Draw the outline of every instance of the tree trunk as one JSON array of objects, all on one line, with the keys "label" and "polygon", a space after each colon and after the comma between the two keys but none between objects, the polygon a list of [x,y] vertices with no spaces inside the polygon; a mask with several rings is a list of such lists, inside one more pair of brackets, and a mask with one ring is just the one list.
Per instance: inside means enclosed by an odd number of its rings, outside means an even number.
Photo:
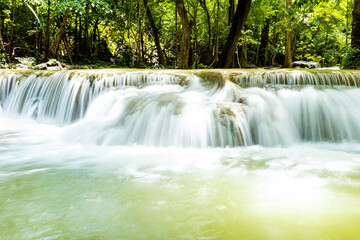
[{"label": "tree trunk", "polygon": [[190,24],[188,20],[187,13],[183,0],[176,0],[176,4],[177,10],[181,19],[183,33],[182,34],[182,39],[180,45],[180,53],[179,68],[182,69],[188,69],[189,67],[189,63],[188,65],[189,59],[189,55],[191,40],[191,29]]},{"label": "tree trunk", "polygon": [[141,67],[142,65],[143,60],[142,57],[141,46],[142,28],[141,10],[142,6],[141,1],[139,1],[138,14],[138,37],[135,36],[135,39],[137,48],[137,56],[136,67]]},{"label": "tree trunk", "polygon": [[353,19],[352,23],[351,42],[351,47],[353,48],[360,49],[360,0],[354,0],[354,8],[352,13]]},{"label": "tree trunk", "polygon": [[2,52],[4,53],[5,59],[7,63],[11,63],[11,61],[7,53],[4,45],[2,36],[1,31],[1,25],[0,28],[0,47]]},{"label": "tree trunk", "polygon": [[[97,40],[97,34],[96,34],[98,27],[99,23],[99,19],[97,18],[96,17],[95,22],[93,25],[92,39],[92,42],[95,43]],[[99,45],[95,44],[93,44],[92,49],[92,53],[96,56],[98,56],[98,50],[97,52],[98,46]],[[93,9],[94,14],[97,14],[96,9],[94,6]]]},{"label": "tree trunk", "polygon": [[217,0],[217,12],[216,29],[216,36],[215,41],[216,39],[215,46],[215,52],[214,56],[215,55],[213,63],[211,64],[212,66],[215,62],[217,66],[217,64],[219,59],[219,28],[220,12],[220,2],[221,1]]},{"label": "tree trunk", "polygon": [[0,23],[1,21],[0,26],[0,48],[3,53],[4,53],[5,59],[7,63],[11,63],[11,60],[7,52],[6,51],[3,41],[2,35],[2,31],[3,23],[2,25],[3,20],[1,16],[1,12],[0,15]]},{"label": "tree trunk", "polygon": [[211,49],[211,42],[212,38],[211,27],[211,17],[206,4],[206,0],[200,0],[201,7],[202,7],[206,16],[208,28],[208,48]]},{"label": "tree trunk", "polygon": [[326,56],[328,43],[328,34],[327,32],[326,37],[324,51],[324,55],[322,63],[322,67],[326,66],[325,65]]},{"label": "tree trunk", "polygon": [[44,60],[47,61],[48,59],[49,52],[50,40],[50,18],[51,4],[51,0],[48,0],[48,8],[46,24],[46,28],[45,47],[45,51]]},{"label": "tree trunk", "polygon": [[346,0],[346,47],[348,47],[348,34],[349,30],[348,32],[349,28],[349,0]]},{"label": "tree trunk", "polygon": [[71,50],[67,39],[66,34],[65,35],[63,41],[64,46],[68,55],[71,65],[72,65],[74,64],[72,58],[71,54]]},{"label": "tree trunk", "polygon": [[[40,26],[40,22],[37,28],[37,33],[38,31],[37,38],[37,52],[39,53],[41,52],[42,44],[42,33],[43,35],[41,24]],[[37,4],[35,4],[35,12],[38,7]]]},{"label": "tree trunk", "polygon": [[266,22],[264,28],[262,31],[261,35],[261,39],[259,49],[259,56],[258,65],[261,66],[265,66],[269,63],[268,58],[268,53],[269,37],[270,23],[271,19],[267,17]]},{"label": "tree trunk", "polygon": [[238,41],[239,38],[241,33],[241,30],[245,22],[250,9],[251,4],[251,0],[238,0],[238,3],[235,15],[232,21],[232,22],[229,34],[228,34],[223,54],[221,56],[219,63],[220,67],[227,68],[229,68],[232,64],[234,59],[234,55]]},{"label": "tree trunk", "polygon": [[14,0],[12,0],[12,8],[13,6],[11,17],[11,22],[12,22],[11,26],[11,30],[8,40],[8,46],[7,46],[9,54],[13,52],[12,43],[14,34],[15,22],[15,18],[16,6],[17,2]]},{"label": "tree trunk", "polygon": [[84,46],[83,42],[84,44],[83,35],[83,20],[80,14],[79,19],[79,33],[78,40],[79,38],[78,46],[78,50],[77,59],[78,61],[81,55],[84,51]]},{"label": "tree trunk", "polygon": [[144,1],[144,5],[146,10],[146,14],[152,28],[155,40],[156,50],[157,48],[157,53],[159,60],[159,64],[163,65],[165,64],[165,60],[164,55],[161,48],[160,42],[159,31],[155,23],[149,6],[148,5],[148,0],[142,0]]},{"label": "tree trunk", "polygon": [[[207,65],[209,65],[213,62],[212,45],[212,40],[211,23],[211,16],[206,3],[206,0],[200,0],[200,4],[206,16],[207,28],[208,26],[207,33],[207,42],[205,47],[203,51],[203,53],[201,57],[201,61]],[[200,54],[200,48],[197,49],[199,49],[198,54],[199,56]]]},{"label": "tree trunk", "polygon": [[178,16],[177,7],[175,7],[175,40],[176,38],[175,42],[176,40],[175,45],[175,56],[176,54],[175,63],[176,68],[178,65],[178,20],[177,22]]},{"label": "tree trunk", "polygon": [[[282,34],[278,31],[279,30],[275,28],[274,30],[272,41],[270,43],[274,46],[276,46],[278,43],[280,34]],[[274,65],[275,63],[275,59],[278,54],[278,51],[270,51],[269,62],[270,60],[270,65]]]},{"label": "tree trunk", "polygon": [[62,37],[63,34],[65,29],[66,24],[70,10],[70,7],[68,7],[65,13],[63,21],[57,38],[54,42],[53,46],[49,48],[51,49],[50,50],[54,47],[55,47],[54,52],[54,58],[58,58],[58,52]]},{"label": "tree trunk", "polygon": [[190,21],[190,34],[193,34],[195,38],[194,41],[191,41],[191,37],[190,36],[190,41],[189,58],[188,65],[191,69],[193,65],[194,67],[194,62],[196,62],[197,58],[196,54],[197,50],[197,32],[196,23],[197,19],[198,5],[199,1],[197,0],[196,0],[194,8],[193,18]]},{"label": "tree trunk", "polygon": [[241,47],[241,53],[240,66],[241,68],[245,68],[247,65],[247,45],[246,38],[244,38],[244,41]]},{"label": "tree trunk", "polygon": [[[287,68],[291,68],[292,66],[292,60],[291,51],[292,39],[291,24],[292,23],[288,22],[287,26],[286,35],[286,39],[285,54],[285,58],[284,67]],[[292,2],[292,0],[286,0],[286,7],[288,10],[291,6]],[[287,19],[289,22],[289,18],[288,16]]]},{"label": "tree trunk", "polygon": [[90,47],[89,30],[89,16],[90,6],[89,2],[86,2],[85,9],[85,21],[84,32],[85,50],[85,54],[87,58],[90,58]]},{"label": "tree trunk", "polygon": [[79,25],[79,19],[78,14],[76,14],[75,23],[75,27],[74,44],[74,51],[73,53],[75,57],[75,61],[77,61],[78,57],[79,49],[80,36]]},{"label": "tree trunk", "polygon": [[235,1],[233,0],[229,0],[228,16],[228,25],[230,26],[232,22],[234,16],[235,8]]}]

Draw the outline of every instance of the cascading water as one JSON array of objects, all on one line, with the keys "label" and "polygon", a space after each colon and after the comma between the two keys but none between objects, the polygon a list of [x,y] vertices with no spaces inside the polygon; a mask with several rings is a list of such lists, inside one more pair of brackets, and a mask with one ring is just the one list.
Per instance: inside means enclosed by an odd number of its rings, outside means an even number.
[{"label": "cascading water", "polygon": [[102,70],[47,72],[3,70],[0,74],[0,191],[0,239],[10,239],[221,239],[356,239],[360,234],[358,227],[360,223],[360,157],[360,107],[359,72],[313,71],[245,71],[206,70],[200,71],[160,70],[144,71],[122,70]]},{"label": "cascading water", "polygon": [[[263,90],[258,88],[243,89],[229,81],[219,84],[204,82],[194,75],[187,76],[187,82],[182,81],[180,77],[164,74],[129,72],[117,74],[91,74],[71,72],[59,72],[51,74],[32,74],[26,76],[10,74],[0,82],[3,92],[1,100],[5,112],[10,116],[15,117],[21,115],[32,117],[41,122],[52,122],[60,126],[67,125],[81,118],[80,122],[70,127],[67,135],[71,140],[96,144],[125,145],[139,144],[153,146],[198,147],[218,147],[260,144],[266,146],[287,145],[304,141],[360,141],[360,109],[356,107],[360,99],[360,89],[334,89],[317,90],[312,87],[299,90],[289,90],[283,89],[276,91]],[[343,80],[338,73],[330,74],[328,81],[323,74],[314,74],[303,72],[271,74],[272,73],[256,74],[250,78],[247,74],[235,76],[235,80],[245,78],[247,82],[262,84],[271,79],[272,84],[292,79],[299,85],[301,81],[324,86],[327,82],[332,85],[344,83],[355,83],[359,81],[355,74],[346,73]],[[70,136],[75,132],[77,136]]]},{"label": "cascading water", "polygon": [[358,73],[350,72],[344,72],[317,70],[307,71],[301,70],[296,71],[267,71],[245,72],[236,76],[235,75],[235,80],[240,86],[247,87],[263,87],[267,86],[272,87],[276,87],[280,85],[285,86],[291,87],[304,86],[335,86],[339,85],[352,86],[358,87],[360,83],[360,78]]},{"label": "cascading water", "polygon": [[0,81],[0,86],[2,89],[2,94],[0,100],[5,111],[11,116],[25,115],[31,117],[31,116],[40,121],[45,121],[49,120],[59,125],[68,124],[77,119],[83,117],[89,103],[97,96],[101,93],[112,88],[130,86],[140,87],[144,84],[148,85],[154,83],[162,84],[167,83],[178,82],[177,78],[167,75],[147,74],[141,73],[105,74],[99,75],[99,80],[95,74],[88,74],[72,72],[58,72],[54,73],[48,72],[43,73],[39,72],[32,74],[28,72],[18,74],[9,72]]},{"label": "cascading water", "polygon": [[360,100],[360,89],[348,89],[344,90],[328,89],[321,91],[310,87],[297,91],[289,90],[285,89],[274,92],[253,88],[245,90],[248,95],[246,102],[247,107],[247,119],[252,135],[252,143],[270,146],[279,144],[285,145],[307,141],[317,142],[326,141],[349,141],[360,142],[360,110],[357,105]]}]

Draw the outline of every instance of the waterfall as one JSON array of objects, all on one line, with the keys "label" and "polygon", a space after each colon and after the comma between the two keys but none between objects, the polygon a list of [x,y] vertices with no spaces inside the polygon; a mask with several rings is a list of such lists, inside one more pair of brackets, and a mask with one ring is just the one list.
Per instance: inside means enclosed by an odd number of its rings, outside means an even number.
[{"label": "waterfall", "polygon": [[113,145],[127,145],[138,144],[152,146],[200,147],[215,146],[213,147],[236,146],[247,144],[248,132],[243,104],[236,102],[228,101],[222,97],[227,95],[222,92],[230,89],[224,88],[215,92],[205,90],[195,86],[185,90],[179,86],[152,86],[142,89],[128,89],[109,92],[102,95],[93,102],[83,120],[69,127],[66,133],[68,140],[98,144]]},{"label": "waterfall", "polygon": [[358,87],[360,83],[360,74],[352,72],[342,72],[319,70],[305,71],[301,70],[293,71],[280,71],[267,71],[245,72],[236,76],[235,75],[235,80],[240,86],[245,87],[284,87],[284,85],[289,87],[310,86],[335,86],[339,85],[352,86]]},{"label": "waterfall", "polygon": [[355,89],[339,90],[333,89],[317,90],[312,87],[308,87],[299,91],[286,89],[283,89],[276,92],[257,88],[250,88],[245,90],[248,95],[245,104],[248,106],[247,111],[247,121],[252,135],[251,144],[260,144],[265,146],[284,145],[306,141],[360,141],[360,110],[358,106],[360,99],[360,89]]},{"label": "waterfall", "polygon": [[115,74],[101,73],[103,74],[89,73],[80,71],[48,72],[27,72],[8,72],[2,75],[0,82],[1,91],[0,102],[3,108],[9,116],[25,115],[36,119],[43,122],[55,123],[59,125],[65,125],[83,117],[90,102],[101,93],[110,89],[120,87],[141,87],[145,85],[180,83],[180,78],[169,75],[149,74],[145,72],[139,73],[136,72]]},{"label": "waterfall", "polygon": [[195,71],[134,71],[130,70],[64,71],[57,72],[39,71],[15,71],[5,70],[0,73],[0,114],[11,118],[24,117],[33,118],[40,122],[64,126],[63,138],[71,142],[84,142],[101,145],[132,145],[190,147],[204,148],[209,147],[232,147],[258,144],[266,146],[287,145],[307,141],[347,141],[360,142],[360,109],[356,106],[360,99],[360,74],[356,72],[267,71],[247,72],[214,70],[217,75],[213,78]]}]

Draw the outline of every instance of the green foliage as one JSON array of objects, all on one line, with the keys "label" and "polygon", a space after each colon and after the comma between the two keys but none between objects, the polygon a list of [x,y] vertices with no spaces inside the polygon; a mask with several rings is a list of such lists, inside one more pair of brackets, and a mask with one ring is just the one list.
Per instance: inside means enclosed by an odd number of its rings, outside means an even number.
[{"label": "green foliage", "polygon": [[0,68],[5,68],[6,60],[4,54],[5,53],[0,53]]},{"label": "green foliage", "polygon": [[343,57],[341,63],[341,68],[344,69],[351,69],[355,68],[359,69],[360,67],[355,64],[354,64],[356,60],[359,56],[360,54],[360,50],[358,49],[354,49],[350,47],[349,47],[345,49],[344,50]]},{"label": "green foliage", "polygon": [[36,65],[36,59],[33,57],[16,57],[15,59],[20,63],[25,65],[28,66],[32,66]]},{"label": "green foliage", "polygon": [[[33,56],[38,62],[43,62],[46,46],[46,31],[49,27],[49,58],[56,58],[70,64],[96,64],[100,67],[113,67],[118,66],[163,68],[158,63],[154,32],[147,16],[143,0],[51,0],[49,5],[48,0],[0,0],[1,34],[8,54],[14,62],[17,58],[26,59]],[[350,43],[352,1],[344,0],[305,0],[293,1],[291,8],[285,9],[285,0],[253,0],[243,33],[238,42],[238,49],[246,43],[248,64],[258,64],[262,34],[268,20],[270,21],[269,39],[267,49],[268,65],[282,65],[285,51],[285,32],[288,22],[292,27],[293,43],[293,60],[311,60],[321,62],[328,66],[343,62],[346,67],[353,53],[347,48]],[[228,17],[229,0],[219,0],[184,0],[189,20],[192,25],[191,58],[193,67],[202,68],[213,66],[215,57],[222,53],[225,41],[230,29]],[[181,42],[181,23],[179,15],[175,27],[175,0],[148,0],[148,5],[159,32],[160,44],[166,58],[166,67],[176,67],[180,56],[175,54]],[[63,35],[55,51],[64,18],[69,8],[69,12]],[[3,52],[0,57],[3,67],[5,62]],[[208,23],[207,12],[211,17]],[[50,25],[46,26],[48,16]]]}]

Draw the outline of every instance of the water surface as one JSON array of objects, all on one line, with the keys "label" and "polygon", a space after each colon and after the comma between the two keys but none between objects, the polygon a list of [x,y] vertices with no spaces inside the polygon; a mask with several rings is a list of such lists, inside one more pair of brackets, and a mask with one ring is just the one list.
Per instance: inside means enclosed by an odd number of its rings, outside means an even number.
[{"label": "water surface", "polygon": [[355,143],[304,143],[286,147],[274,147],[268,148],[257,146],[230,148],[207,148],[203,149],[189,148],[129,146],[102,146],[68,143],[62,139],[64,128],[38,124],[29,120],[12,120],[2,117],[0,121],[0,239],[7,239],[359,239],[360,232],[360,145]]}]

